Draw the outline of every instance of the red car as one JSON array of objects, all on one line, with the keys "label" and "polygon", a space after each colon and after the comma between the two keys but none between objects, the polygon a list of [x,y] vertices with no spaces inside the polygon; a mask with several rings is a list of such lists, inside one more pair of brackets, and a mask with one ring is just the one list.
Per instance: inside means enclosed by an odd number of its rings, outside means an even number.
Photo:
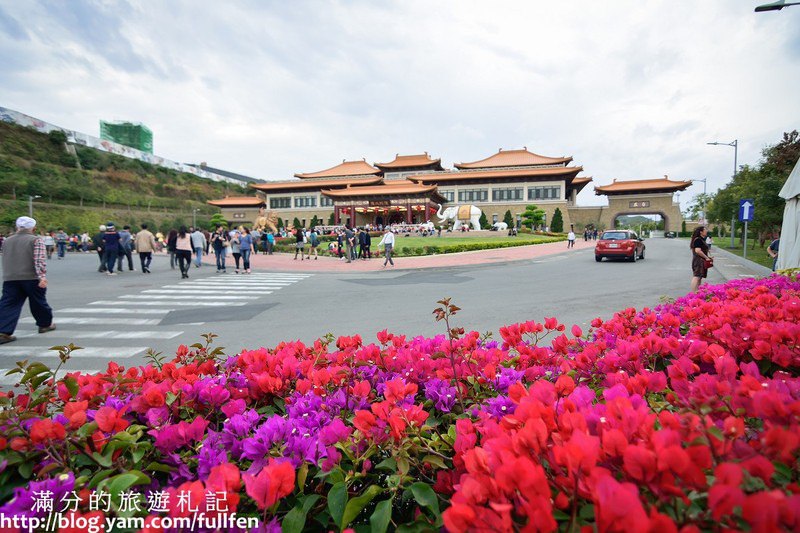
[{"label": "red car", "polygon": [[611,258],[623,258],[628,259],[634,262],[645,257],[645,245],[643,241],[635,232],[627,230],[611,230],[604,232],[598,241],[595,250],[595,260],[600,263],[604,257]]}]

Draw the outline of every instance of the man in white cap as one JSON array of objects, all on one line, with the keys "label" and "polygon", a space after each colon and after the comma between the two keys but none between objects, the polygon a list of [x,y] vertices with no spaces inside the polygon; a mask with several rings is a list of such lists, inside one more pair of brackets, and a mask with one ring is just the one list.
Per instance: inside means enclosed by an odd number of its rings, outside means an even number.
[{"label": "man in white cap", "polygon": [[56,329],[53,319],[52,310],[46,300],[47,281],[46,276],[46,252],[43,240],[32,232],[37,223],[33,218],[22,216],[16,220],[17,232],[5,240],[3,247],[3,288],[0,300],[0,345],[17,340],[13,335],[25,300],[29,299],[30,309],[41,334]]}]

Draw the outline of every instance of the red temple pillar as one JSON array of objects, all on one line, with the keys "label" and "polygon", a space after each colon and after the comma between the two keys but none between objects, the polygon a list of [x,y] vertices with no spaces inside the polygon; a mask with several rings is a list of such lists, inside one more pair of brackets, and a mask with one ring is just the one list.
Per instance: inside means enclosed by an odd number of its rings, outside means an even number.
[{"label": "red temple pillar", "polygon": [[413,223],[412,222],[412,216],[411,205],[410,200],[408,200],[406,206],[407,207],[406,214],[406,222],[409,224]]},{"label": "red temple pillar", "polygon": [[355,203],[351,204],[350,213],[350,224],[351,228],[355,228],[356,226],[356,218]]},{"label": "red temple pillar", "polygon": [[430,207],[427,201],[424,206],[425,214],[425,221],[426,223],[430,221]]}]

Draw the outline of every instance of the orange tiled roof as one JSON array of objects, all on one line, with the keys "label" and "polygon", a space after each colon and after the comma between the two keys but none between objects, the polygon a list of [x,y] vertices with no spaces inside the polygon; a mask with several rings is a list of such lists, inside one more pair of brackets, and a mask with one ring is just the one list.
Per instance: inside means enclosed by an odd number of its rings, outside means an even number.
[{"label": "orange tiled roof", "polygon": [[219,207],[259,207],[266,204],[262,198],[256,197],[227,197],[217,200],[210,200],[206,203],[212,205]]},{"label": "orange tiled roof", "polygon": [[538,165],[552,165],[569,163],[573,157],[564,157],[556,158],[539,155],[528,151],[525,146],[522,150],[505,150],[500,149],[498,153],[481,160],[468,163],[461,163],[453,165],[457,168],[464,169],[503,167],[527,166]]},{"label": "orange tiled roof", "polygon": [[501,170],[469,171],[461,172],[450,172],[434,174],[424,174],[407,177],[411,180],[421,182],[432,182],[437,183],[441,182],[471,179],[496,179],[514,177],[541,176],[542,177],[551,176],[555,177],[574,176],[584,169],[580,167],[533,168]]},{"label": "orange tiled roof", "polygon": [[370,185],[381,183],[382,179],[380,176],[366,176],[359,178],[321,179],[309,179],[260,183],[251,185],[252,188],[262,191],[267,191],[286,190],[290,189],[297,190],[303,190],[316,189],[324,187]]},{"label": "orange tiled roof", "polygon": [[618,181],[616,179],[609,185],[595,187],[595,193],[598,195],[609,193],[632,193],[645,191],[674,192],[684,190],[692,185],[692,181],[674,181],[669,179],[665,176],[664,178],[656,179],[640,180]]},{"label": "orange tiled roof", "polygon": [[347,176],[351,176],[372,175],[379,174],[380,170],[370,165],[363,160],[358,161],[345,161],[340,164],[325,170],[309,173],[299,173],[295,174],[296,177],[305,179],[312,178]]},{"label": "orange tiled roof", "polygon": [[385,184],[371,186],[349,187],[342,189],[325,190],[320,191],[327,196],[334,197],[365,196],[382,195],[399,195],[426,194],[437,190],[437,185],[423,185],[418,183],[406,182]]},{"label": "orange tiled roof", "polygon": [[424,154],[414,155],[402,155],[397,154],[394,160],[386,163],[374,163],[374,166],[384,169],[400,168],[407,167],[424,167],[434,165],[441,169],[441,159],[433,159],[425,152]]}]

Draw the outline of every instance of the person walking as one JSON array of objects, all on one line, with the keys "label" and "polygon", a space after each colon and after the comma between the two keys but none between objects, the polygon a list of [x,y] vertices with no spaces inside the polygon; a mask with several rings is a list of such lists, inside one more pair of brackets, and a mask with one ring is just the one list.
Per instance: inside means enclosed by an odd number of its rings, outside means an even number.
[{"label": "person walking", "polygon": [[119,243],[120,239],[119,233],[117,232],[113,223],[110,222],[106,224],[106,231],[103,237],[104,243],[104,255],[106,263],[107,275],[117,275],[114,271],[114,267],[117,262],[120,249]]},{"label": "person walking", "polygon": [[240,244],[241,232],[238,230],[234,230],[230,232],[230,242],[231,252],[233,256],[235,264],[235,274],[239,274],[241,257],[241,248]]},{"label": "person walking", "polygon": [[52,232],[46,232],[42,234],[46,252],[46,256],[48,260],[51,259],[53,253],[55,248],[55,239]]},{"label": "person walking", "polygon": [[243,273],[247,274],[251,274],[250,265],[250,261],[251,253],[256,252],[257,241],[254,238],[248,228],[243,228],[243,232],[240,238],[240,252],[242,260]]},{"label": "person walking", "polygon": [[206,248],[207,244],[205,235],[198,229],[200,228],[195,228],[191,235],[191,241],[193,250],[195,254],[195,264],[196,268],[202,267],[202,257],[203,253]]},{"label": "person walking", "polygon": [[98,254],[100,265],[97,271],[101,273],[106,272],[106,269],[104,236],[107,229],[105,225],[99,225],[99,231],[93,238],[93,243]]},{"label": "person walking", "polygon": [[178,232],[173,229],[168,232],[168,235],[166,241],[167,246],[167,250],[170,256],[170,268],[175,269],[177,263],[176,258],[176,246],[177,236]]},{"label": "person walking", "polygon": [[229,239],[228,234],[224,229],[222,225],[218,225],[216,230],[212,235],[210,241],[211,245],[213,248],[216,258],[217,273],[226,273],[225,260],[225,252]]},{"label": "person walking", "polygon": [[345,241],[345,248],[346,262],[349,263],[354,259],[355,235],[348,222],[345,227],[344,239]]},{"label": "person walking", "polygon": [[385,268],[388,262],[393,266],[392,254],[395,242],[395,237],[390,228],[388,226],[381,240],[378,245],[378,247],[384,246],[385,256],[385,260],[383,266]]},{"label": "person walking", "polygon": [[58,228],[56,233],[55,238],[57,249],[57,256],[59,260],[63,259],[65,256],[67,245],[69,240],[69,236],[62,228]]},{"label": "person walking", "polygon": [[185,226],[181,226],[178,231],[176,237],[175,251],[180,271],[183,279],[189,278],[188,272],[191,264],[192,254],[193,251],[190,234]]},{"label": "person walking", "polygon": [[337,253],[339,260],[343,260],[344,233],[342,230],[338,230],[336,234],[337,236]]},{"label": "person walking", "polygon": [[150,266],[152,259],[152,254],[156,249],[156,241],[154,235],[148,229],[148,225],[144,222],[141,226],[141,230],[135,236],[134,242],[136,250],[139,256],[142,272],[146,274],[151,273]]},{"label": "person walking", "polygon": [[770,244],[767,249],[768,255],[773,258],[772,272],[775,272],[776,270],[778,256],[779,252],[780,240],[780,233],[778,233],[776,237]]},{"label": "person walking", "polygon": [[363,233],[363,243],[361,244],[363,259],[371,259],[371,237],[369,231],[365,229]]},{"label": "person walking", "polygon": [[692,271],[693,275],[691,283],[691,288],[692,292],[697,292],[701,284],[703,279],[707,277],[708,268],[713,266],[713,259],[709,254],[709,249],[706,243],[707,230],[705,226],[698,226],[693,232],[690,243],[690,247],[692,251]]},{"label": "person walking", "polygon": [[47,280],[46,275],[45,245],[42,239],[32,232],[37,222],[32,218],[24,216],[16,220],[17,232],[4,240],[2,257],[3,277],[3,288],[0,300],[0,344],[5,344],[17,340],[13,334],[18,322],[23,304],[28,299],[31,313],[38,327],[38,333],[45,333],[56,329],[51,308],[46,299]]},{"label": "person walking", "polygon": [[129,271],[134,271],[132,256],[132,249],[133,243],[130,225],[125,225],[119,233],[120,238],[119,245],[119,250],[117,264],[117,272],[123,272],[123,258],[127,258],[127,260]]},{"label": "person walking", "polygon": [[269,255],[273,255],[274,246],[275,242],[275,237],[274,233],[270,232],[266,232],[266,249],[265,253]]},{"label": "person walking", "polygon": [[87,232],[83,232],[80,237],[80,246],[81,250],[83,253],[87,252],[87,251],[89,247],[90,238]]},{"label": "person walking", "polygon": [[296,228],[295,232],[296,248],[294,259],[296,261],[298,252],[300,253],[301,261],[304,260],[304,247],[306,239],[303,228]]},{"label": "person walking", "polygon": [[313,253],[314,256],[314,260],[318,260],[318,247],[320,243],[320,240],[316,229],[314,228],[309,232],[310,251],[308,255],[309,259]]},{"label": "person walking", "polygon": [[568,235],[568,249],[574,247],[575,243],[576,236],[574,232],[574,228],[572,226]]}]

